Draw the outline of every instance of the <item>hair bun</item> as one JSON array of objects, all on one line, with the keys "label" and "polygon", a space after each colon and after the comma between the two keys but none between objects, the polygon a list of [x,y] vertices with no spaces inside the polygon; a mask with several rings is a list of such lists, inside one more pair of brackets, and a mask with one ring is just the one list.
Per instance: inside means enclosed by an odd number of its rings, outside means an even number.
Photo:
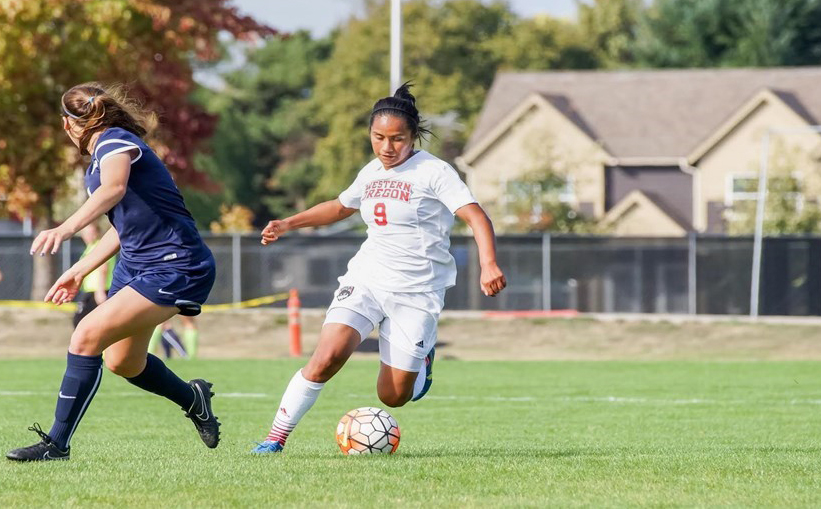
[{"label": "hair bun", "polygon": [[409,81],[402,84],[395,92],[393,96],[395,98],[409,102],[415,107],[416,98],[410,91],[410,87],[414,85]]}]

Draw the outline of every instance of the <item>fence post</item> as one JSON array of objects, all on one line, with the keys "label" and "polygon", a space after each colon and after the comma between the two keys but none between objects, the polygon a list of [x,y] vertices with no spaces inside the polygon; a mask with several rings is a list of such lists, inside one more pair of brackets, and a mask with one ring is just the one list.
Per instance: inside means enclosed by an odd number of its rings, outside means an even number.
[{"label": "fence post", "polygon": [[62,248],[63,248],[62,255],[62,272],[66,272],[71,266],[71,238],[69,238],[64,241]]},{"label": "fence post", "polygon": [[551,264],[551,255],[550,251],[551,247],[551,237],[549,233],[544,233],[542,237],[542,306],[543,310],[548,311],[552,309],[551,292],[552,285]]},{"label": "fence post", "polygon": [[[478,254],[478,251],[475,246],[469,244],[468,252],[469,260],[468,264],[469,280],[472,282],[480,280],[481,274],[480,262]],[[468,291],[468,309],[477,310],[481,309],[482,305],[481,297],[482,293],[481,289],[479,285],[471,284]]]},{"label": "fence post", "polygon": [[242,297],[241,276],[241,238],[239,233],[233,233],[232,238],[232,301],[235,303],[239,303]]},{"label": "fence post", "polygon": [[688,310],[689,314],[697,314],[697,236],[696,232],[690,232],[688,236]]}]

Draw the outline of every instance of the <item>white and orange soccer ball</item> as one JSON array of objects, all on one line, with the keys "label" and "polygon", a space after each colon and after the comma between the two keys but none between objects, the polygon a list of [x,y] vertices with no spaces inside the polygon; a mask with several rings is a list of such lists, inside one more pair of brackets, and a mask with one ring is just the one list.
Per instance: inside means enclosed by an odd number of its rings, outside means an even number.
[{"label": "white and orange soccer ball", "polygon": [[400,439],[400,430],[395,419],[387,411],[373,407],[364,407],[349,411],[342,417],[337,426],[336,435],[337,442],[342,452],[347,455],[364,454],[392,453],[397,449]]}]

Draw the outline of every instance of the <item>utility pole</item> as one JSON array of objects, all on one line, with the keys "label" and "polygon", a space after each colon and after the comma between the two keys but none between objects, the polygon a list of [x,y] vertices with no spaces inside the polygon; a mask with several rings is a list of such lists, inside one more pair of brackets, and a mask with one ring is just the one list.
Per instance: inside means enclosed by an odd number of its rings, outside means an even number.
[{"label": "utility pole", "polygon": [[389,95],[392,96],[402,83],[402,12],[401,14],[402,0],[391,0],[391,36],[390,69],[390,86]]}]

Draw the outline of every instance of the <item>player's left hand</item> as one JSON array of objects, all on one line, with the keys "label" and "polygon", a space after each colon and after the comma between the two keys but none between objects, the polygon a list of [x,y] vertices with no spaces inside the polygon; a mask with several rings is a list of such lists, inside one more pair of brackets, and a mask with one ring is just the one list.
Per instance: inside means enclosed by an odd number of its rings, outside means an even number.
[{"label": "player's left hand", "polygon": [[48,292],[43,302],[50,302],[59,305],[72,301],[78,292],[82,284],[84,277],[73,269],[69,269],[58,279]]},{"label": "player's left hand", "polygon": [[38,253],[42,256],[46,254],[56,254],[62,244],[62,242],[71,237],[72,233],[66,229],[62,225],[57,227],[40,232],[34,240],[30,250],[31,255]]},{"label": "player's left hand", "polygon": [[502,291],[506,286],[506,279],[503,273],[496,263],[481,266],[480,285],[483,293],[487,296],[492,297]]}]

